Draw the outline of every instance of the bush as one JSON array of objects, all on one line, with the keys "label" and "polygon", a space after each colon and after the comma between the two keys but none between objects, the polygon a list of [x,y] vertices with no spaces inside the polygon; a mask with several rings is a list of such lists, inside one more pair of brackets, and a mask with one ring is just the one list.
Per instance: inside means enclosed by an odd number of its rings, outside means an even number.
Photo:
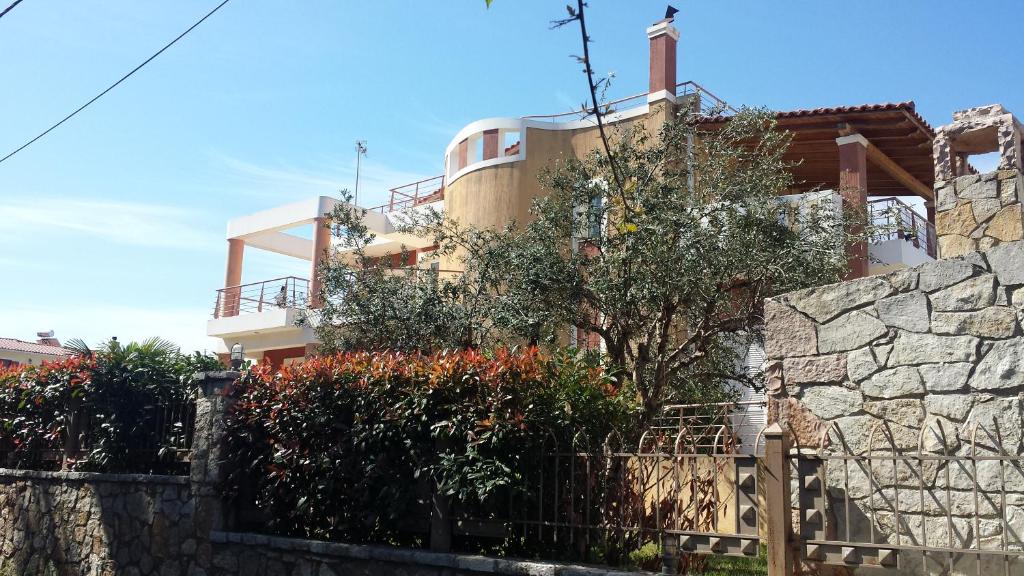
[{"label": "bush", "polygon": [[570,446],[574,437],[600,447],[606,435],[627,421],[631,404],[600,368],[568,355],[544,356],[534,349],[520,351],[499,350],[491,354],[469,351],[428,355],[416,354],[355,352],[317,358],[275,372],[263,364],[244,374],[231,393],[237,401],[227,420],[229,472],[223,489],[231,497],[250,500],[266,513],[270,530],[285,535],[354,541],[410,542],[429,516],[430,480],[456,501],[484,513],[508,501],[509,493],[524,489],[524,474],[531,453],[548,439]]},{"label": "bush", "polygon": [[[192,413],[188,406],[193,397],[192,377],[195,372],[215,369],[221,365],[215,357],[201,354],[183,355],[172,345],[156,338],[142,342],[123,345],[113,341],[96,351],[86,349],[74,356],[58,361],[20,367],[0,373],[0,458],[8,456],[0,465],[32,469],[50,469],[59,467],[65,440],[66,425],[74,411],[81,415],[81,453],[68,455],[72,470],[123,473],[166,473],[176,468],[173,456],[165,451],[172,445],[184,447]],[[176,411],[164,410],[169,406],[177,407]]]}]

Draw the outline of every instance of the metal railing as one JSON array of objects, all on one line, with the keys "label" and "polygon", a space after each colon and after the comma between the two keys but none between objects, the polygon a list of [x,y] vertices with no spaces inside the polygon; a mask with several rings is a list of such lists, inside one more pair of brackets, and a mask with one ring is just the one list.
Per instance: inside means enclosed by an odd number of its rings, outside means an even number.
[{"label": "metal railing", "polygon": [[868,204],[870,220],[873,230],[870,241],[876,243],[893,240],[904,240],[912,243],[915,247],[923,250],[932,258],[937,258],[937,244],[935,228],[925,217],[919,214],[911,207],[898,198],[894,197],[871,199]]},{"label": "metal railing", "polygon": [[303,278],[289,276],[263,281],[218,289],[213,317],[216,318],[236,316],[243,313],[257,313],[265,310],[285,308],[304,308],[307,304],[309,296],[309,281]]},{"label": "metal railing", "polygon": [[[722,115],[735,114],[737,110],[696,82],[687,81],[676,84],[677,99],[693,95],[699,95],[700,112],[705,115]],[[601,103],[602,113],[613,113],[619,109],[645,104],[649,93],[645,92]],[[568,118],[585,119],[594,116],[589,107],[587,111],[581,110],[545,115],[530,115],[521,117],[524,119],[557,122]]]},{"label": "metal railing", "polygon": [[367,209],[367,210],[384,213],[401,210],[427,202],[443,199],[445,179],[444,174],[408,184],[389,189],[390,194],[389,203]]}]

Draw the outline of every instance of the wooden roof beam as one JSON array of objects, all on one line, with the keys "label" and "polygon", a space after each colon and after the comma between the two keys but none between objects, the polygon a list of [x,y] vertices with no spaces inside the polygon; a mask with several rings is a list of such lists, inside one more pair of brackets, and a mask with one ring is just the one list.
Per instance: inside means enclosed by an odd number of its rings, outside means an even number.
[{"label": "wooden roof beam", "polygon": [[898,182],[914,193],[923,198],[930,200],[934,200],[934,191],[911,174],[874,145],[868,140],[867,147],[867,159],[880,168]]}]

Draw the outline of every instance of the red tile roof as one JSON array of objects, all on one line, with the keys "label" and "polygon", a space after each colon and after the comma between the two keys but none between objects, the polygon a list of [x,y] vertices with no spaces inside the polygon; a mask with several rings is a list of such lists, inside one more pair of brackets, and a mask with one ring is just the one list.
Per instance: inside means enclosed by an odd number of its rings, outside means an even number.
[{"label": "red tile roof", "polygon": [[38,354],[58,356],[70,356],[72,352],[62,347],[56,346],[46,345],[23,341],[11,338],[4,338],[0,337],[0,350],[7,350]]},{"label": "red tile roof", "polygon": [[[825,107],[813,109],[802,109],[776,112],[776,118],[790,118],[820,116],[837,115],[852,113],[877,112],[903,110],[909,114],[934,136],[934,130],[916,111],[916,105],[912,100],[903,102],[870,104],[832,107]],[[713,122],[728,121],[728,116],[714,116],[707,119]]]}]

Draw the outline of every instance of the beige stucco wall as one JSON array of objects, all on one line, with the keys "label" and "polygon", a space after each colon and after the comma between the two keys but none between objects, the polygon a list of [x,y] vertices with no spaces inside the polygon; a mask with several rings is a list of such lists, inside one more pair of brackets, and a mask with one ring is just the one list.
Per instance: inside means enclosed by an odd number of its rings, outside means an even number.
[{"label": "beige stucco wall", "polygon": [[[544,170],[554,167],[559,160],[574,157],[581,157],[601,146],[600,134],[596,127],[573,129],[552,129],[527,127],[525,131],[525,159],[477,169],[463,175],[446,186],[444,208],[447,216],[463,224],[483,228],[501,228],[512,222],[522,225],[530,220],[530,209],[535,199],[545,194],[539,180]],[[654,103],[646,116],[628,118],[609,126],[611,133],[628,128],[638,121],[642,122],[653,130],[659,129],[675,107]],[[462,269],[458,255],[443,258],[441,265],[444,269]]]}]

